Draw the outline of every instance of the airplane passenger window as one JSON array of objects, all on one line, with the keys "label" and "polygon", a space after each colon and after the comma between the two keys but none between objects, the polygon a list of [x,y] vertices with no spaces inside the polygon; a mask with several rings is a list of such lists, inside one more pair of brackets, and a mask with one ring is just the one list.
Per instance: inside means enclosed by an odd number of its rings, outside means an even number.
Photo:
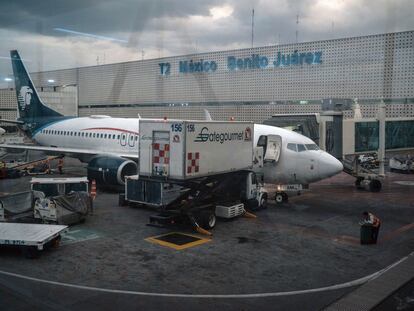
[{"label": "airplane passenger window", "polygon": [[116,135],[114,133],[112,138],[115,139],[116,137]]},{"label": "airplane passenger window", "polygon": [[118,135],[117,137],[118,141],[120,139],[120,135]]},{"label": "airplane passenger window", "polygon": [[306,149],[304,145],[302,144],[297,144],[298,152],[306,151]]},{"label": "airplane passenger window", "polygon": [[93,138],[95,138],[95,133],[93,133]]},{"label": "airplane passenger window", "polygon": [[315,144],[307,144],[305,145],[307,149],[308,150],[319,150],[319,147]]},{"label": "airplane passenger window", "polygon": [[290,150],[297,152],[297,149],[296,144],[290,143],[288,143],[287,148]]},{"label": "airplane passenger window", "polygon": [[107,134],[104,134],[104,138],[106,139],[107,138]]}]

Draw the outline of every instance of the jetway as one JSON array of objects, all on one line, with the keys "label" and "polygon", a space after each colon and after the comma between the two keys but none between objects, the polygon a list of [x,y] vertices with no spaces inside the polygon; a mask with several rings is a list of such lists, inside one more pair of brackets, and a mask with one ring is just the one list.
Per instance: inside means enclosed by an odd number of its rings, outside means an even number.
[{"label": "jetway", "polygon": [[269,119],[262,122],[265,124],[289,129],[306,136],[310,138],[318,144],[320,148],[330,153],[340,160],[343,156],[343,139],[342,135],[343,121],[343,116],[342,112],[334,111],[329,111],[329,112],[302,114],[280,114],[274,115]]},{"label": "jetway", "polygon": [[[264,124],[288,128],[309,137],[317,143],[321,149],[328,152],[343,162],[345,171],[356,178],[356,186],[366,188],[372,191],[379,191],[382,187],[378,183],[384,176],[384,170],[385,154],[397,154],[414,152],[414,117],[385,118],[386,107],[384,103],[380,103],[377,118],[363,118],[356,99],[353,106],[354,118],[344,118],[344,111],[349,109],[349,105],[327,105],[327,107],[333,109],[311,114],[293,114],[275,115],[264,122]],[[367,159],[367,154],[375,154],[375,165],[368,166],[361,162]]]}]

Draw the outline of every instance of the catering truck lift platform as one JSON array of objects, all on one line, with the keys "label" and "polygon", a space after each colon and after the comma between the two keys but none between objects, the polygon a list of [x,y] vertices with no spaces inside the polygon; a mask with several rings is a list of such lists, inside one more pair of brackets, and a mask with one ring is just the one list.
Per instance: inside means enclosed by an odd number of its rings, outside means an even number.
[{"label": "catering truck lift platform", "polygon": [[50,246],[57,247],[59,244],[61,235],[67,228],[67,226],[61,225],[32,224],[30,223],[0,223],[0,246],[6,246],[19,247],[24,255],[28,258],[35,258],[39,257],[41,251]]},{"label": "catering truck lift platform", "polygon": [[[259,171],[263,165],[263,150],[260,146],[257,150],[253,145],[253,135],[254,127],[252,123],[243,122],[197,121],[169,120],[149,120],[141,119],[139,125],[140,138],[139,143],[139,170],[137,179],[127,179],[126,186],[126,200],[134,200],[128,194],[128,182],[135,182],[136,186],[154,190],[152,184],[156,183],[164,185],[158,187],[160,195],[166,189],[165,185],[177,187],[179,194],[169,202],[160,202],[161,213],[150,217],[150,225],[163,225],[188,219],[198,232],[206,233],[216,225],[216,216],[230,218],[244,214],[254,216],[245,210],[266,207],[267,194],[260,185],[255,170]],[[141,203],[145,203],[145,195],[141,193]],[[253,157],[261,159],[253,162]]]}]

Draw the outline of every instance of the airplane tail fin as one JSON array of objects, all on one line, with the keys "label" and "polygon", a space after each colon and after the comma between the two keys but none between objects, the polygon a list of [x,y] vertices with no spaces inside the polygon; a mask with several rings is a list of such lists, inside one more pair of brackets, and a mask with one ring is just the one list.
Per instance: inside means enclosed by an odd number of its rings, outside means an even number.
[{"label": "airplane tail fin", "polygon": [[45,106],[41,100],[31,79],[16,49],[9,52],[11,58],[17,98],[18,104],[18,116],[20,120],[26,123],[38,123],[47,118],[55,117],[62,117],[61,114]]}]

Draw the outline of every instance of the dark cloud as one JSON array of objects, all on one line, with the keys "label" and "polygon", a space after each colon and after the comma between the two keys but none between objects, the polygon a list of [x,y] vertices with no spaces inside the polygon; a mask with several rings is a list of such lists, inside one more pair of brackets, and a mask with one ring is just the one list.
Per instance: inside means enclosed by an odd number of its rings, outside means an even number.
[{"label": "dark cloud", "polygon": [[[67,28],[83,32],[94,33],[138,31],[143,29],[150,19],[164,17],[184,17],[190,15],[209,15],[209,7],[221,2],[216,0],[202,1],[198,1],[186,0],[182,1],[164,0],[149,1],[145,0],[125,0],[121,1],[99,0],[78,0],[66,1],[62,0],[58,1],[54,0],[36,1],[24,0],[26,1],[2,1],[0,5],[0,28],[16,29],[28,32],[36,32],[46,34],[52,33],[54,27]],[[58,32],[53,35],[59,35]]]}]

